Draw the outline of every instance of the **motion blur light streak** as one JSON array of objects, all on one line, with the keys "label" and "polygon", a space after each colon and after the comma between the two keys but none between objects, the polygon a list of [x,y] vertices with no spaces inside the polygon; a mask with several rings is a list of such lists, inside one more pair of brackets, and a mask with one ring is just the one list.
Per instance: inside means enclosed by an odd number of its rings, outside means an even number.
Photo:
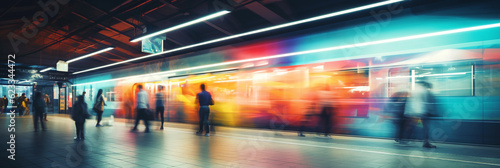
[{"label": "motion blur light streak", "polygon": [[[219,63],[211,64],[200,66],[180,69],[161,72],[159,73],[171,73],[185,71],[200,69],[220,66],[241,63],[270,59],[286,57],[298,55],[316,53],[336,50],[348,48],[353,48],[362,46],[366,46],[379,44],[396,42],[417,39],[435,36],[445,35],[471,31],[486,29],[500,27],[500,23],[496,23],[494,24],[490,24],[486,25],[463,28],[444,31],[424,34],[396,38],[376,41],[354,44],[318,49],[288,53],[262,57],[242,60],[232,61]],[[73,73],[74,74],[81,73],[95,69],[95,68],[87,70]],[[153,75],[157,73],[150,73],[152,74],[138,75],[140,76],[144,76]],[[110,79],[113,80],[119,80],[117,79]],[[395,78],[394,76],[389,78]],[[87,82],[83,84],[88,84]],[[101,67],[97,67],[98,69]]]},{"label": "motion blur light streak", "polygon": [[49,67],[49,68],[44,69],[39,72],[45,72],[50,70],[54,68],[53,67]]},{"label": "motion blur light streak", "polygon": [[148,55],[127,60],[106,65],[85,70],[76,72],[72,74],[77,74],[95,70],[116,65],[147,58],[156,56],[177,51],[179,51],[204,45],[223,41],[237,38],[250,35],[264,32],[278,29],[282,28],[296,25],[328,18],[346,14],[358,11],[372,8],[381,6],[398,2],[402,1],[404,0],[391,0],[372,4],[354,8],[337,12],[332,13],[314,17],[307,19],[292,22],[261,29],[235,35],[225,37],[204,42],[199,43],[178,48],[158,53]]},{"label": "motion blur light streak", "polygon": [[95,55],[108,51],[114,49],[114,47],[110,47],[103,49],[89,54],[79,57],[66,61],[66,63],[69,63],[79,60]]},{"label": "motion blur light streak", "polygon": [[185,27],[198,23],[215,18],[230,13],[230,11],[224,10],[201,18],[184,23],[179,25],[162,30],[148,35],[131,40],[130,42],[137,42],[142,40],[148,38],[159,35],[169,32]]},{"label": "motion blur light streak", "polygon": [[[138,78],[145,77],[149,77],[153,76],[157,77],[164,76],[174,76],[175,74],[176,73],[166,72],[155,72],[157,73],[153,73],[142,75],[138,75],[125,77],[112,79],[99,81],[95,82],[92,82],[80,84],[75,84],[71,86],[77,86],[81,85],[92,84],[108,82],[121,80],[128,79]],[[156,76],[156,75],[160,75],[161,76]]]},{"label": "motion blur light streak", "polygon": [[[461,72],[463,73],[449,73],[437,74],[421,75],[416,75],[413,77],[419,77],[434,76],[444,76],[459,75],[463,75],[468,73],[464,72]],[[393,77],[387,77],[390,78],[409,78],[414,76],[395,76]]]}]

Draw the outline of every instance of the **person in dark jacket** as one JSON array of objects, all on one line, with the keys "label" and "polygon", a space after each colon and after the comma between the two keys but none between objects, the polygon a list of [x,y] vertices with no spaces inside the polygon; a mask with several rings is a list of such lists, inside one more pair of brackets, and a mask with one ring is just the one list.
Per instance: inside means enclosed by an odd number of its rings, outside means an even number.
[{"label": "person in dark jacket", "polygon": [[76,134],[77,136],[73,139],[78,140],[83,140],[85,139],[84,132],[84,128],[86,117],[87,119],[89,115],[87,110],[88,108],[86,107],[88,107],[84,100],[84,96],[82,95],[81,95],[77,97],[77,101],[74,105],[74,110],[71,117],[75,122],[76,130]]},{"label": "person in dark jacket", "polygon": [[40,92],[36,92],[35,95],[33,102],[34,113],[33,117],[34,123],[34,127],[35,131],[38,131],[38,120],[41,124],[41,126],[44,131],[46,129],[45,126],[43,119],[43,115],[45,112],[45,103],[43,100],[42,94]]},{"label": "person in dark jacket", "polygon": [[395,141],[403,144],[408,142],[404,140],[408,137],[405,136],[407,120],[405,116],[404,116],[406,100],[407,100],[408,94],[407,92],[396,92],[398,93],[394,93],[390,99],[388,104],[387,107],[388,112],[393,115],[394,119],[394,123],[396,127],[395,132]]},{"label": "person in dark jacket", "polygon": [[8,99],[5,94],[4,97],[2,99],[2,104],[0,106],[2,106],[2,110],[1,113],[3,114],[6,109],[7,109],[8,103]]},{"label": "person in dark jacket", "polygon": [[196,134],[200,135],[204,132],[203,131],[204,126],[206,132],[205,136],[209,136],[209,130],[210,132],[209,125],[209,114],[210,112],[209,105],[214,105],[214,102],[210,93],[205,90],[205,84],[201,84],[200,87],[202,91],[201,92],[197,94],[195,102],[198,103],[199,107],[199,130]]}]

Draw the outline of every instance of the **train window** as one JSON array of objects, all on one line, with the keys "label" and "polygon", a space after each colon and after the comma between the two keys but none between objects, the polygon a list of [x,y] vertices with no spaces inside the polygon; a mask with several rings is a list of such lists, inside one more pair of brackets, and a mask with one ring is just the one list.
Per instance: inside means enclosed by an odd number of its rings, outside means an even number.
[{"label": "train window", "polygon": [[416,82],[425,81],[431,83],[433,87],[432,92],[438,96],[473,96],[473,90],[472,65],[463,65],[457,66],[451,65],[453,66],[440,66],[422,67],[418,67],[412,68],[410,78]]}]

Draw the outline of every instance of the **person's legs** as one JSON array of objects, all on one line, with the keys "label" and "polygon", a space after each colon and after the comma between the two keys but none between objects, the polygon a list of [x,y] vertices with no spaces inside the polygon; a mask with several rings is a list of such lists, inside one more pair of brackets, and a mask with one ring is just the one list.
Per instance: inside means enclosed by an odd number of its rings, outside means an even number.
[{"label": "person's legs", "polygon": [[43,113],[44,121],[49,121],[47,120],[48,106],[45,107],[45,112]]},{"label": "person's legs", "polygon": [[429,141],[430,122],[431,121],[427,118],[425,117],[420,120],[422,120],[423,130],[423,141],[424,139],[423,147],[428,148],[434,148],[437,146],[432,145]]},{"label": "person's legs", "polygon": [[44,131],[46,128],[43,117],[43,113],[38,113],[38,114],[35,112],[36,115],[38,115],[37,120],[38,118],[41,124],[41,127]]},{"label": "person's legs", "polygon": [[204,128],[206,132],[206,134],[209,134],[210,130],[209,125],[209,112],[208,107],[207,109],[204,113]]},{"label": "person's legs", "polygon": [[81,137],[80,138],[81,133],[80,135],[81,128],[80,127],[81,125],[79,121],[75,121],[76,133],[76,140],[80,139]]},{"label": "person's legs", "polygon": [[164,116],[163,112],[164,114],[164,107],[156,107],[156,117],[157,119],[159,114],[161,121],[161,125],[160,129],[163,129]]},{"label": "person's legs", "polygon": [[164,121],[164,107],[160,107],[160,111],[161,123],[161,129],[163,129]]},{"label": "person's legs", "polygon": [[103,111],[99,111],[98,113],[97,111],[97,122],[96,126],[100,126],[100,123],[102,119]]},{"label": "person's legs", "polygon": [[34,130],[37,131],[38,131],[38,116],[36,112],[33,117],[34,125]]},{"label": "person's legs", "polygon": [[201,107],[200,106],[199,113],[199,129],[197,133],[200,134],[202,134],[203,130],[203,112]]},{"label": "person's legs", "polygon": [[140,117],[141,117],[139,109],[137,109],[136,112],[136,118],[133,130],[137,130],[137,127],[139,123]]},{"label": "person's legs", "polygon": [[328,136],[331,130],[331,116],[333,109],[332,107],[326,107],[325,122],[325,130],[324,135],[327,136]]},{"label": "person's legs", "polygon": [[85,129],[85,120],[82,120],[84,121],[80,122],[80,129],[81,127],[80,132],[80,137],[81,139],[85,139],[84,133],[85,135],[84,129],[85,131],[84,127]]},{"label": "person's legs", "polygon": [[149,132],[149,119],[146,109],[141,109],[139,110],[142,116],[145,126],[146,127],[145,132]]}]

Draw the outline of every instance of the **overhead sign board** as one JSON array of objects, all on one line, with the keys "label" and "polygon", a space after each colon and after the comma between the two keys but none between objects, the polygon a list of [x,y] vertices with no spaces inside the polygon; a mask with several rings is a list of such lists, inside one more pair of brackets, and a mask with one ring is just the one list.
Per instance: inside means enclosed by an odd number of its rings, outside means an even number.
[{"label": "overhead sign board", "polygon": [[142,39],[142,52],[147,53],[151,53],[151,54],[163,52],[163,40],[167,39],[166,38],[165,35],[158,35],[160,36],[156,36],[144,39],[143,41]]},{"label": "overhead sign board", "polygon": [[64,62],[66,61],[59,60],[57,63],[56,69],[58,70],[56,71],[67,72],[68,72],[68,63]]}]

